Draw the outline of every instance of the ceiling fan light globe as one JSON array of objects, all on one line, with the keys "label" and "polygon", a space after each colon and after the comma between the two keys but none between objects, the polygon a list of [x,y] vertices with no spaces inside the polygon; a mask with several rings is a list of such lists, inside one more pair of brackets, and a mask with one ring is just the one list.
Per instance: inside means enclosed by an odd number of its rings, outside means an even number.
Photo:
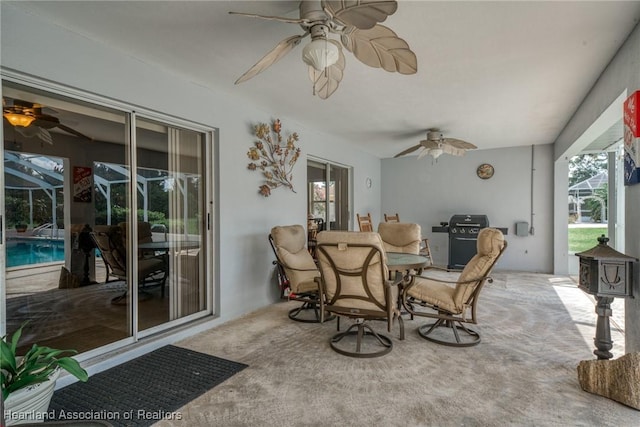
[{"label": "ceiling fan light globe", "polygon": [[325,39],[314,39],[303,48],[302,58],[305,63],[315,68],[316,70],[321,71],[337,62],[339,58],[339,48]]},{"label": "ceiling fan light globe", "polygon": [[12,126],[25,127],[29,126],[35,119],[35,117],[23,114],[15,113],[4,113],[3,115],[9,122]]},{"label": "ceiling fan light globe", "polygon": [[436,159],[445,152],[443,150],[442,148],[432,148],[434,149],[430,149],[429,155],[430,155],[435,159]]}]

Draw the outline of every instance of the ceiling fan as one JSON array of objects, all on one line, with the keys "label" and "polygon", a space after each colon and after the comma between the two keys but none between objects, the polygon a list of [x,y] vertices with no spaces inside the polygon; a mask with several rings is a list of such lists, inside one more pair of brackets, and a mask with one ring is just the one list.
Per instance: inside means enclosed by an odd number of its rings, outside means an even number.
[{"label": "ceiling fan", "polygon": [[396,158],[413,152],[421,148],[423,149],[418,155],[418,159],[430,154],[436,160],[441,154],[448,154],[456,156],[461,156],[465,154],[467,150],[478,148],[473,144],[459,139],[451,138],[444,138],[442,133],[437,129],[433,129],[427,129],[426,140],[421,140],[420,143],[399,153],[394,156]]},{"label": "ceiling fan", "polygon": [[13,126],[15,130],[23,136],[30,138],[36,137],[50,144],[53,144],[53,140],[49,130],[55,128],[60,129],[68,133],[78,137],[90,140],[91,138],[61,123],[57,117],[43,113],[43,105],[16,99],[9,101],[3,97],[3,116],[6,121]]},{"label": "ceiling fan", "polygon": [[[324,100],[333,94],[341,82],[345,65],[345,58],[342,47],[353,54],[360,61],[369,66],[403,74],[415,74],[417,70],[417,60],[406,41],[398,37],[394,31],[378,23],[383,21],[397,11],[397,1],[382,0],[333,1],[323,0],[321,1],[301,1],[299,7],[299,19],[234,12],[229,13],[239,15],[282,22],[299,24],[305,33],[284,39],[239,78],[234,84],[239,84],[257,75],[282,58],[301,42],[307,35],[311,35],[311,42],[304,47],[302,54],[303,61],[309,65],[309,77],[313,85],[313,92]],[[339,35],[340,41],[328,37],[330,33]]]}]

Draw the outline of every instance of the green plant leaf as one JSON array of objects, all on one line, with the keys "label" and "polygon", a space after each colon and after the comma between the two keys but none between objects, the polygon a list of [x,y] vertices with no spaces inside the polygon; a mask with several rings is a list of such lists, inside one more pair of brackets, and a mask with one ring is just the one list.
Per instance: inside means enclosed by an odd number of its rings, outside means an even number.
[{"label": "green plant leaf", "polygon": [[14,375],[16,371],[16,364],[15,353],[11,349],[9,345],[2,339],[0,342],[0,369],[5,370]]},{"label": "green plant leaf", "polygon": [[29,351],[25,354],[22,360],[30,360],[33,356],[33,354],[37,352],[39,348],[36,344],[33,344],[33,345]]},{"label": "green plant leaf", "polygon": [[25,355],[20,358],[16,357],[18,342],[22,335],[22,330],[27,321],[13,334],[10,345],[4,336],[0,342],[0,361],[2,385],[2,396],[5,400],[12,392],[37,383],[48,381],[51,374],[58,368],[63,369],[83,382],[88,381],[88,374],[75,359],[69,356],[59,357],[64,354],[76,354],[77,350],[60,350],[34,344]]},{"label": "green plant leaf", "polygon": [[24,327],[28,322],[29,321],[26,321],[15,332],[12,337],[11,344],[11,351],[15,354],[18,342],[22,334],[22,331]]},{"label": "green plant leaf", "polygon": [[49,360],[53,359],[58,356],[58,355],[67,353],[71,354],[75,354],[78,352],[74,350],[57,350],[49,348],[45,348],[49,351],[47,352],[42,352],[41,356],[43,360]]},{"label": "green plant leaf", "polygon": [[88,379],[88,374],[85,369],[82,368],[78,362],[74,359],[70,357],[65,357],[57,360],[57,365],[64,369],[68,372],[73,375],[81,381],[85,383]]}]

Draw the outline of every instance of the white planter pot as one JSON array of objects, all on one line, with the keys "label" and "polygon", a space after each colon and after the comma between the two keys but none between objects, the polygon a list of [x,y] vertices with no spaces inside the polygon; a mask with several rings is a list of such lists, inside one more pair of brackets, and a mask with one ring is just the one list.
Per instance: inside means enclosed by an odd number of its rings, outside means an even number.
[{"label": "white planter pot", "polygon": [[60,370],[58,369],[51,374],[48,381],[32,385],[16,391],[10,394],[4,403],[6,425],[9,426],[37,422],[44,422],[47,418],[47,411],[54,391],[57,378],[60,374]]}]

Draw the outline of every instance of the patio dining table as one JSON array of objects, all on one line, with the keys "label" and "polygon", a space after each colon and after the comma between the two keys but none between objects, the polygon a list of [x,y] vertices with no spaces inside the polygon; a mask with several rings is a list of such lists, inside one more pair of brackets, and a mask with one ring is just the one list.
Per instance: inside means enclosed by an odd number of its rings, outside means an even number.
[{"label": "patio dining table", "polygon": [[386,252],[387,260],[387,265],[391,277],[398,273],[402,274],[402,280],[399,284],[400,291],[398,293],[398,308],[402,314],[406,314],[402,310],[401,296],[402,292],[402,287],[409,284],[413,277],[409,275],[412,271],[418,274],[420,274],[423,268],[429,266],[430,262],[429,258],[424,256],[410,253]]},{"label": "patio dining table", "polygon": [[410,253],[391,252],[387,252],[387,265],[390,271],[394,271],[407,272],[411,270],[419,270],[426,267],[430,264],[429,258],[424,256]]}]

